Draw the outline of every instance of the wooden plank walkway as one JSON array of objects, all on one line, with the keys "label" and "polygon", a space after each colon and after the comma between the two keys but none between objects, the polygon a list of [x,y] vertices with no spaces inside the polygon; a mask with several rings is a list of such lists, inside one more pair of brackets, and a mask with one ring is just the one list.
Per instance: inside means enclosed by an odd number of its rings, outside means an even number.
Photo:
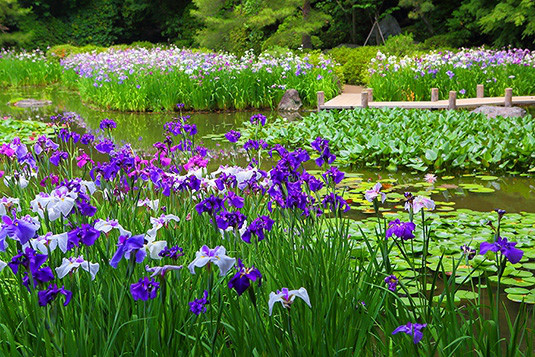
[{"label": "wooden plank walkway", "polygon": [[[450,100],[438,100],[436,101],[397,101],[383,102],[369,101],[368,106],[372,108],[391,108],[422,109],[446,109],[450,108]],[[323,104],[318,106],[319,110],[342,109],[350,109],[362,107],[362,93],[342,93],[342,94],[330,100]],[[485,105],[489,105],[506,106],[506,97],[485,97],[481,98],[454,99],[456,108],[473,108]],[[535,96],[517,96],[511,97],[511,105],[535,105]]]}]

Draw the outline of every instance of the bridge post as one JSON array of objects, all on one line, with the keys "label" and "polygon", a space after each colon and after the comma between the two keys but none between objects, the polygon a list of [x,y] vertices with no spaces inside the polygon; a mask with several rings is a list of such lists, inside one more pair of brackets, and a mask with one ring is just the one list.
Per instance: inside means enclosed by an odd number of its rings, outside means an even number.
[{"label": "bridge post", "polygon": [[434,102],[438,101],[439,99],[439,95],[438,88],[432,88],[431,91],[431,101]]},{"label": "bridge post", "polygon": [[317,110],[318,112],[322,109],[321,108],[325,103],[325,96],[323,91],[318,91],[317,94]]},{"label": "bridge post", "polygon": [[368,100],[368,93],[367,91],[363,91],[361,94],[361,107],[363,108],[367,108],[369,107]]},{"label": "bridge post", "polygon": [[482,84],[478,84],[476,88],[476,98],[484,98],[484,85]]},{"label": "bridge post", "polygon": [[512,107],[512,88],[506,88],[505,91],[504,106],[507,107]]},{"label": "bridge post", "polygon": [[455,91],[450,91],[449,94],[448,109],[457,109],[456,101],[457,97],[457,92]]},{"label": "bridge post", "polygon": [[372,102],[373,100],[373,88],[367,88],[368,98],[368,102]]}]

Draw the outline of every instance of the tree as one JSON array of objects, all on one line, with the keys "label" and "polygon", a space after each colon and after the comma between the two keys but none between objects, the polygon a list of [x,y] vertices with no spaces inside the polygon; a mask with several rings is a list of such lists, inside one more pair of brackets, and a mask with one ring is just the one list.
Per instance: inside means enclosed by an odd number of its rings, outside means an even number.
[{"label": "tree", "polygon": [[16,0],[0,0],[0,46],[4,47],[11,46],[18,46],[26,44],[30,38],[30,34],[18,31],[17,27],[20,19],[30,13],[31,9],[24,9],[20,7]]},{"label": "tree", "polygon": [[[535,38],[535,2],[532,0],[507,0],[500,1],[485,15],[480,18],[478,23],[484,33],[493,35],[495,45],[503,46],[510,45],[520,45],[524,42],[525,45],[529,44],[533,46]],[[518,41],[520,37],[523,41]]]},{"label": "tree", "polygon": [[411,8],[411,10],[408,14],[408,18],[417,20],[421,19],[425,24],[429,32],[432,34],[435,32],[427,16],[435,7],[432,0],[399,0],[399,6],[402,7]]},{"label": "tree", "polygon": [[201,46],[221,50],[228,50],[236,52],[242,52],[250,48],[258,51],[271,46],[284,46],[295,48],[302,45],[308,49],[318,44],[318,38],[314,35],[331,17],[314,8],[310,0],[273,0],[269,1],[253,0],[193,0],[197,8],[192,13],[203,22],[204,26],[197,34],[196,39]]}]

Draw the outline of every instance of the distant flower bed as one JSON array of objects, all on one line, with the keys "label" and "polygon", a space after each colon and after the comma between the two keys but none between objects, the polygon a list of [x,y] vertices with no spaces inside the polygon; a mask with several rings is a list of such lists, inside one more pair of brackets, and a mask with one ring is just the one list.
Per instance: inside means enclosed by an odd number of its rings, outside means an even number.
[{"label": "distant flower bed", "polygon": [[438,88],[440,99],[446,99],[450,90],[458,91],[458,98],[471,98],[476,97],[476,86],[482,83],[485,87],[485,96],[503,96],[506,88],[513,88],[513,95],[528,95],[535,94],[535,53],[525,49],[492,50],[481,48],[476,49],[462,49],[457,52],[433,52],[420,57],[406,57],[400,58],[393,56],[388,57],[379,52],[371,62],[370,70],[371,78],[368,86],[374,89],[374,99],[388,101],[402,100],[406,101],[419,100],[430,100],[430,88]]},{"label": "distant flower bed", "polygon": [[316,105],[316,91],[324,91],[327,98],[335,96],[339,90],[336,77],[333,70],[335,65],[331,60],[321,55],[305,55],[299,56],[291,53],[278,57],[266,54],[258,56],[248,53],[241,58],[225,53],[211,53],[188,50],[172,47],[167,49],[156,48],[152,49],[138,48],[100,52],[75,54],[62,60],[61,64],[65,70],[64,77],[66,84],[79,89],[83,100],[104,108],[126,111],[149,111],[174,110],[177,103],[184,103],[186,109],[204,110],[221,109],[268,108],[276,106],[286,89],[295,88],[306,106]]},{"label": "distant flower bed", "polygon": [[61,75],[61,66],[56,62],[48,61],[44,53],[39,50],[18,52],[9,50],[0,50],[0,86],[44,85],[58,81]]},{"label": "distant flower bed", "polygon": [[[533,135],[534,118],[530,116],[519,118],[489,118],[485,115],[471,113],[464,111],[428,111],[397,109],[388,110],[376,109],[313,113],[302,120],[289,122],[283,119],[278,119],[261,130],[260,137],[270,145],[281,144],[293,147],[301,147],[303,142],[309,142],[320,135],[330,141],[331,149],[337,156],[340,163],[396,169],[401,167],[424,171],[430,169],[441,171],[483,170],[482,169],[503,171],[512,170],[535,170],[535,139]],[[251,129],[244,132],[245,141],[250,134]]]}]

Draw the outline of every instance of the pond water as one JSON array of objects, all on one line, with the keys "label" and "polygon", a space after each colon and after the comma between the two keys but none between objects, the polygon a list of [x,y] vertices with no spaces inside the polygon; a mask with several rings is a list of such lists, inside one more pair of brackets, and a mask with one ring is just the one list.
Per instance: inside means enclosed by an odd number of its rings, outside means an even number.
[{"label": "pond water", "polygon": [[[453,203],[455,208],[464,208],[479,211],[489,211],[498,207],[511,212],[535,212],[535,180],[532,176],[516,174],[503,174],[492,176],[481,174],[446,176],[439,176],[437,181],[431,188],[423,182],[424,172],[390,172],[376,169],[346,168],[344,169],[354,177],[353,186],[362,186],[369,182],[384,181],[391,183],[393,192],[414,191],[414,187],[424,190],[430,190],[434,200]],[[164,123],[180,113],[125,113],[97,110],[83,104],[78,94],[58,86],[11,88],[0,93],[0,114],[22,118],[38,116],[46,120],[50,115],[61,112],[77,112],[84,120],[88,130],[96,130],[102,119],[109,118],[117,121],[118,129],[114,133],[115,139],[118,143],[127,142],[137,149],[150,149],[153,142],[163,140],[162,129]],[[218,152],[223,152],[231,147],[225,140],[220,142],[209,138],[214,134],[223,134],[229,130],[239,128],[254,112],[222,112],[220,113],[191,113],[191,122],[197,125],[199,137],[205,146]],[[17,108],[7,104],[19,98],[50,99],[54,105],[39,109]],[[216,167],[226,159],[224,153],[220,160],[214,160],[212,166]],[[263,113],[272,117],[279,114],[273,112]],[[395,204],[391,204],[390,208],[394,208]]]}]

